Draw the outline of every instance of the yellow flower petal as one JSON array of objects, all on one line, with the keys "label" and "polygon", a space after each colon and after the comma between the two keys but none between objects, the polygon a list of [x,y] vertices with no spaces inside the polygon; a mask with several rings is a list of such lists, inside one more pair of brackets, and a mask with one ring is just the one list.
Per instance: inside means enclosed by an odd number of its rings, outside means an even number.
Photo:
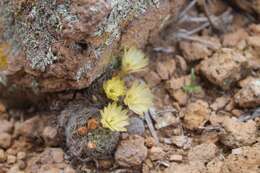
[{"label": "yellow flower petal", "polygon": [[114,104],[110,104],[102,110],[100,111],[101,113],[101,125],[102,123],[103,127],[108,128],[112,131],[124,131],[128,130],[124,127],[128,125],[129,125],[127,113],[127,111],[122,109],[122,107],[117,105],[116,103],[112,103]]},{"label": "yellow flower petal", "polygon": [[122,69],[123,73],[130,73],[137,72],[141,70],[147,66],[148,64],[148,58],[145,58],[145,54],[140,50],[136,48],[133,47],[125,51],[122,60]]},{"label": "yellow flower petal", "polygon": [[149,88],[146,84],[142,83],[134,82],[130,89],[126,92],[126,96],[125,97],[124,102],[129,108],[131,110],[137,114],[142,116],[152,105],[153,103],[153,96]]},{"label": "yellow flower petal", "polygon": [[107,81],[103,84],[103,87],[107,97],[110,99],[114,101],[118,101],[119,97],[125,95],[125,90],[126,92],[125,85],[125,84],[123,80],[122,80],[118,77],[113,77],[113,78]]}]

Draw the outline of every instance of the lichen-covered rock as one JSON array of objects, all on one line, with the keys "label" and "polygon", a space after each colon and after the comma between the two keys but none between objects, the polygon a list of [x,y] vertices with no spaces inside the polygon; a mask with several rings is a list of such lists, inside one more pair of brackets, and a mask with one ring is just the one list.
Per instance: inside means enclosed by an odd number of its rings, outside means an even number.
[{"label": "lichen-covered rock", "polygon": [[184,112],[184,126],[189,129],[198,129],[199,127],[203,127],[203,126],[207,120],[209,120],[210,111],[208,103],[201,100],[197,100],[196,102],[191,103],[188,105],[187,106]]},{"label": "lichen-covered rock", "polygon": [[113,65],[111,57],[119,53],[122,47],[127,47],[132,46],[143,47],[149,39],[156,35],[163,26],[163,22],[170,16],[175,17],[178,11],[185,1],[155,0],[149,0],[145,1],[141,0],[134,1],[126,0],[113,0],[109,1],[101,0],[65,0],[61,1],[43,0],[30,1],[8,0],[2,0],[0,3],[0,30],[3,31],[0,35],[0,45],[8,45],[9,50],[5,51],[7,64],[6,69],[1,69],[0,75],[1,91],[5,90],[5,93],[21,91],[25,96],[39,93],[63,91],[70,89],[80,89],[88,87],[92,82]]},{"label": "lichen-covered rock", "polygon": [[128,138],[121,141],[116,151],[115,155],[115,159],[118,164],[124,167],[131,167],[133,168],[137,166],[140,166],[147,156],[147,149],[144,145],[144,140],[142,137],[135,135],[136,136],[131,136]]},{"label": "lichen-covered rock", "polygon": [[221,173],[258,173],[260,170],[259,166],[260,164],[260,144],[258,143],[257,143],[251,147],[248,147],[250,146],[240,148],[241,152],[239,153],[230,154],[225,160],[225,161],[223,164],[221,171]]},{"label": "lichen-covered rock", "polygon": [[235,82],[242,78],[246,72],[248,63],[246,57],[245,57],[238,51],[231,49],[224,48],[214,54],[212,57],[201,62],[200,66],[200,70],[202,74],[203,75],[211,82],[216,85],[224,89],[229,89],[230,86]]},{"label": "lichen-covered rock", "polygon": [[236,103],[241,107],[251,107],[260,106],[260,79],[252,79],[250,82],[239,91],[235,94],[234,98]]}]

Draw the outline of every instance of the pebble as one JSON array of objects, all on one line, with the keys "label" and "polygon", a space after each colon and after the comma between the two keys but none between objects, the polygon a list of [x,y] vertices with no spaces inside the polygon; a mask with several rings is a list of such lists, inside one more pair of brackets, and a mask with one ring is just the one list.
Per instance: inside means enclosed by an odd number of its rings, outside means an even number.
[{"label": "pebble", "polygon": [[11,139],[12,139],[10,134],[6,133],[0,133],[0,147],[6,149],[10,147],[11,143]]},{"label": "pebble", "polygon": [[25,161],[21,160],[18,160],[18,164],[17,162],[19,169],[24,170],[26,167],[27,166]]},{"label": "pebble", "polygon": [[211,160],[216,156],[218,151],[218,147],[213,143],[205,143],[198,145],[194,147],[189,150],[188,157],[189,161],[200,161],[205,163],[210,161]]},{"label": "pebble", "polygon": [[121,166],[126,167],[131,167],[140,166],[147,156],[147,149],[144,145],[144,138],[141,137],[137,135],[133,135],[126,139],[121,141],[115,153],[115,159],[117,163]]},{"label": "pebble", "polygon": [[5,120],[0,120],[0,125],[1,123],[0,128],[0,133],[11,133],[14,125],[13,124],[12,122]]},{"label": "pebble", "polygon": [[190,148],[192,143],[192,139],[187,137],[188,136],[184,136],[183,135],[179,136],[176,136],[172,137],[172,140],[173,144],[174,144],[178,147],[186,149]]},{"label": "pebble", "polygon": [[62,149],[57,148],[57,149],[54,148],[50,151],[52,151],[51,156],[52,154],[53,160],[57,163],[62,163],[64,160],[64,153]]},{"label": "pebble", "polygon": [[56,146],[58,143],[58,133],[57,129],[53,127],[48,126],[44,128],[43,133],[42,135],[46,145],[49,146]]},{"label": "pebble", "polygon": [[168,112],[166,113],[165,113],[161,116],[155,117],[156,125],[154,126],[158,129],[159,129],[170,126],[170,125],[174,125],[178,123],[178,121],[176,117],[172,112]]},{"label": "pebble", "polygon": [[5,162],[7,158],[7,157],[4,150],[2,149],[0,149],[0,163]]},{"label": "pebble", "polygon": [[76,172],[73,168],[69,167],[66,167],[64,171],[64,173],[76,173]]},{"label": "pebble", "polygon": [[161,147],[152,147],[149,151],[149,158],[153,161],[157,160],[161,160],[164,159],[164,158],[166,154]]},{"label": "pebble", "polygon": [[20,170],[18,165],[13,165],[8,171],[7,173],[25,173],[25,172]]},{"label": "pebble", "polygon": [[4,104],[0,102],[0,113],[2,113],[6,112],[6,108]]},{"label": "pebble", "polygon": [[185,127],[191,130],[197,129],[204,126],[205,122],[209,119],[210,111],[208,104],[208,103],[202,100],[197,100],[197,101],[190,103],[186,108],[184,112],[184,123]]},{"label": "pebble", "polygon": [[171,155],[169,159],[170,161],[181,162],[183,160],[183,156],[181,155],[180,155],[175,154]]},{"label": "pebble", "polygon": [[26,153],[24,152],[18,152],[17,155],[17,160],[22,160],[26,158]]},{"label": "pebble", "polygon": [[14,164],[16,161],[16,157],[12,155],[8,155],[7,158],[7,163],[10,164]]},{"label": "pebble", "polygon": [[134,135],[134,134],[142,136],[143,135],[145,130],[144,123],[142,119],[136,117],[132,117],[131,119],[130,117],[129,123],[130,123],[128,127],[127,128],[127,132],[130,134]]},{"label": "pebble", "polygon": [[145,140],[145,145],[149,148],[150,148],[156,145],[156,140],[152,137],[147,137]]}]

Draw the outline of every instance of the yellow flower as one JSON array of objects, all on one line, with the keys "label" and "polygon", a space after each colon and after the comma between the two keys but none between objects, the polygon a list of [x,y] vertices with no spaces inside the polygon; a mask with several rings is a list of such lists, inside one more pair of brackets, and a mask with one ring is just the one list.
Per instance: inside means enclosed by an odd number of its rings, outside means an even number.
[{"label": "yellow flower", "polygon": [[108,128],[112,131],[126,131],[128,130],[124,127],[128,125],[129,125],[127,113],[127,111],[122,109],[122,107],[117,105],[116,103],[112,103],[114,104],[110,104],[102,110],[100,111],[101,113],[101,122],[103,126],[103,127]]},{"label": "yellow flower", "polygon": [[123,80],[122,80],[118,77],[113,77],[113,78],[107,81],[103,84],[103,87],[107,97],[110,99],[112,99],[114,101],[118,101],[119,97],[125,95],[126,90],[125,88],[125,84]]},{"label": "yellow flower", "polygon": [[142,116],[152,105],[153,100],[153,96],[149,88],[146,84],[142,83],[134,82],[130,89],[126,92],[126,96],[125,97],[124,102],[129,108],[131,110],[137,114]]},{"label": "yellow flower", "polygon": [[126,74],[126,73],[130,73],[137,72],[141,70],[148,65],[148,58],[145,58],[145,54],[140,50],[136,48],[133,47],[125,51],[122,60],[122,72]]}]

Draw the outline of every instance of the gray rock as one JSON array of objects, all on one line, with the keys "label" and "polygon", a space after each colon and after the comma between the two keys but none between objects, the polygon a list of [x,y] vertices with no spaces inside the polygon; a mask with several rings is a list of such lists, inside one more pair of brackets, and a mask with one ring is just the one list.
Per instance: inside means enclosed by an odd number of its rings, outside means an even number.
[{"label": "gray rock", "polygon": [[135,136],[129,136],[129,138],[122,140],[117,149],[115,155],[115,159],[117,163],[121,166],[126,167],[131,167],[140,166],[147,156],[147,149],[144,145],[144,139],[141,137],[137,135],[133,135]]},{"label": "gray rock", "polygon": [[10,147],[11,143],[11,139],[12,139],[10,134],[6,133],[0,133],[0,147],[6,149]]},{"label": "gray rock", "polygon": [[145,130],[144,123],[142,119],[136,117],[132,117],[131,119],[130,117],[129,123],[130,123],[128,127],[127,126],[127,130],[129,134],[133,134],[134,136],[134,134],[142,136],[143,135]]}]

